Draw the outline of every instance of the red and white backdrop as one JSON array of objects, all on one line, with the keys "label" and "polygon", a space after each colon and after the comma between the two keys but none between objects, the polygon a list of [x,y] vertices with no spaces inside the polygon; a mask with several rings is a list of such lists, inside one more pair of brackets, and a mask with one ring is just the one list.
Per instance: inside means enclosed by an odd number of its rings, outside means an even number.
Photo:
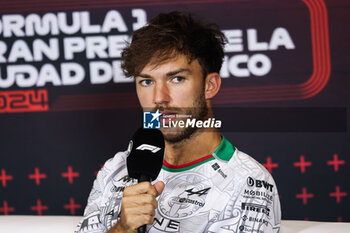
[{"label": "red and white backdrop", "polygon": [[274,177],[279,189],[284,219],[300,219],[334,221],[350,221],[348,207],[350,203],[350,139],[347,113],[350,105],[349,54],[350,34],[348,30],[350,2],[343,0],[265,0],[194,0],[190,1],[176,0],[129,0],[55,0],[51,1],[35,0],[1,0],[0,5],[0,215],[22,214],[47,215],[81,215],[96,173],[105,161],[118,151],[126,149],[129,139],[142,122],[133,82],[123,77],[120,67],[120,52],[133,31],[139,28],[158,13],[174,10],[192,11],[205,21],[218,23],[228,38],[225,60],[221,73],[223,80],[222,90],[214,100],[217,116],[223,122],[221,131],[235,146],[251,155],[267,167]]}]

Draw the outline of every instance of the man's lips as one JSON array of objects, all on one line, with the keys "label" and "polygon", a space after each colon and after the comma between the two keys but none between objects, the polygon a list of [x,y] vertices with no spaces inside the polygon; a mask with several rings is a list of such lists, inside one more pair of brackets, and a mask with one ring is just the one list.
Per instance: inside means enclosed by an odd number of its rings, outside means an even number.
[{"label": "man's lips", "polygon": [[176,113],[174,112],[162,112],[161,115],[162,113],[161,117],[166,118],[175,118],[176,117]]}]

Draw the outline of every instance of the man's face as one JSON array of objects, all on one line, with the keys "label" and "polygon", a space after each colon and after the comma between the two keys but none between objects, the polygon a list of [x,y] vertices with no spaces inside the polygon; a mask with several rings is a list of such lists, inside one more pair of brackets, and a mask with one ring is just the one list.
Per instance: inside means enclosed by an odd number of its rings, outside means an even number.
[{"label": "man's face", "polygon": [[[191,117],[201,121],[207,118],[208,110],[206,103],[204,91],[204,81],[201,67],[198,61],[194,60],[189,64],[187,57],[183,55],[178,55],[175,58],[158,65],[150,64],[146,65],[139,75],[135,77],[137,94],[141,105],[144,111],[154,111],[158,110],[163,113],[162,118],[162,123],[164,118],[167,124],[170,118],[173,122],[182,118],[174,118],[168,116],[181,115],[193,116]],[[166,141],[170,143],[176,143],[189,138],[196,130],[196,128],[166,128],[162,127],[161,130]],[[186,118],[181,119],[186,121]]]}]

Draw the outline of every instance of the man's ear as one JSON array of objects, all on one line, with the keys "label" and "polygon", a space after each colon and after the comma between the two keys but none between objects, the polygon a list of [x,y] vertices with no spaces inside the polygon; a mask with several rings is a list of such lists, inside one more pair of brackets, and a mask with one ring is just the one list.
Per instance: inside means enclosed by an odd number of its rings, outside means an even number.
[{"label": "man's ear", "polygon": [[220,88],[221,84],[221,78],[219,74],[215,72],[216,73],[211,73],[206,76],[205,83],[205,98],[208,99],[212,99],[218,92]]}]

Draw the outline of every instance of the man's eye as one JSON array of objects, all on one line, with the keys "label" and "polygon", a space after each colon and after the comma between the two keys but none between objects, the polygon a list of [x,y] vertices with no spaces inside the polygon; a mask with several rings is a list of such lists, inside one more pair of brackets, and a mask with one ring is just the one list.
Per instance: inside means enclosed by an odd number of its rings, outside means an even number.
[{"label": "man's eye", "polygon": [[177,76],[175,77],[171,80],[175,83],[179,83],[184,81],[184,78],[180,76]]},{"label": "man's eye", "polygon": [[148,86],[152,84],[152,81],[150,80],[142,80],[139,82],[141,85],[142,86]]}]

